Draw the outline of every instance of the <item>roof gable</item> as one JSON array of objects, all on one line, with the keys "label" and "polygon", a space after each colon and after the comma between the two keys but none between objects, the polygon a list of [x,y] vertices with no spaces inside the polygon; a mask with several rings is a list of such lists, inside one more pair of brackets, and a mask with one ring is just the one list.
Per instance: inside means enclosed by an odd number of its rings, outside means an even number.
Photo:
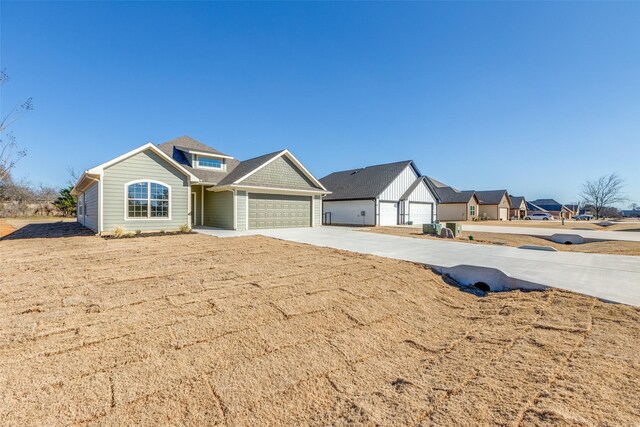
[{"label": "roof gable", "polygon": [[478,201],[474,191],[460,191],[430,177],[426,177],[428,183],[430,183],[436,195],[440,201],[440,203],[468,203],[474,198]]},{"label": "roof gable", "polygon": [[476,194],[479,200],[481,205],[497,205],[501,203],[506,196],[506,198],[508,203],[511,205],[507,190],[491,190],[489,191],[476,191]]},{"label": "roof gable", "polygon": [[406,167],[411,165],[418,176],[421,175],[411,160],[371,166],[361,168],[335,172],[324,177],[320,181],[332,194],[325,197],[326,200],[374,199],[378,197],[402,172]]}]

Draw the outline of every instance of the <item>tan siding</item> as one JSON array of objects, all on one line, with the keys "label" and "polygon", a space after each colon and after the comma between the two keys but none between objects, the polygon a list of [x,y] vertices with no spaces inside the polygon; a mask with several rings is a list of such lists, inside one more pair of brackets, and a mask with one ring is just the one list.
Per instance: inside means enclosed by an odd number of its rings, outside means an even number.
[{"label": "tan siding", "polygon": [[[134,231],[138,230],[145,231],[176,230],[182,225],[188,223],[188,199],[190,195],[190,187],[188,179],[185,175],[156,154],[151,151],[147,150],[113,165],[106,169],[104,173],[103,192],[103,201],[104,205],[103,212],[103,232],[111,232],[115,226],[121,225],[128,231]],[[147,179],[163,182],[171,187],[171,220],[156,220],[152,219],[140,220],[125,219],[125,184],[131,181]]]},{"label": "tan siding", "polygon": [[463,203],[457,204],[438,204],[438,220],[443,221],[464,221],[468,220],[468,216],[466,212],[468,205]]},{"label": "tan siding", "polygon": [[85,202],[85,212],[84,223],[85,227],[89,228],[94,231],[98,232],[98,219],[99,221],[98,212],[99,212],[98,205],[98,191],[99,187],[98,183],[94,183],[84,192]]},{"label": "tan siding", "polygon": [[233,229],[233,192],[229,191],[213,192],[207,191],[205,195],[204,212],[204,225],[206,226]]},{"label": "tan siding", "polygon": [[241,182],[240,184],[266,187],[314,190],[318,189],[289,159],[284,156],[276,159]]}]

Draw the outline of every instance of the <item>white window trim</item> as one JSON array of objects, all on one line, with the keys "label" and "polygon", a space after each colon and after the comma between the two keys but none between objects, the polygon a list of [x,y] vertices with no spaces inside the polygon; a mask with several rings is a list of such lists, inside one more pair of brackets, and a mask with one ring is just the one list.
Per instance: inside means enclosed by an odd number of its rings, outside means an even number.
[{"label": "white window trim", "polygon": [[[141,179],[128,182],[124,184],[124,221],[171,221],[172,213],[172,187],[165,183],[160,181],[149,179]],[[169,216],[167,218],[159,217],[135,218],[128,218],[128,186],[132,184],[144,182],[149,183],[154,183],[162,185],[168,188],[168,212]],[[148,189],[150,196],[150,185]],[[148,209],[148,214],[150,214],[150,209]]]},{"label": "white window trim", "polygon": [[[213,155],[208,155],[192,154],[192,161],[194,168],[199,169],[203,169],[219,171],[226,171],[226,162],[224,158],[217,157]],[[200,157],[216,160],[221,160],[221,167],[203,166],[200,163]]]}]

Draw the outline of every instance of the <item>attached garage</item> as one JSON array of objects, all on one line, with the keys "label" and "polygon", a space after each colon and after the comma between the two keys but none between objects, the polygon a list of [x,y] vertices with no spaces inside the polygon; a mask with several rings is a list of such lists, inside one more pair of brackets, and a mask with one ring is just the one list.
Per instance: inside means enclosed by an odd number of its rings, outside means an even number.
[{"label": "attached garage", "polygon": [[500,207],[499,210],[499,219],[505,221],[509,219],[509,208],[505,207]]},{"label": "attached garage", "polygon": [[311,197],[305,196],[275,194],[249,193],[248,198],[248,223],[249,229],[274,228],[297,227],[308,227],[312,226],[312,206]]},{"label": "attached garage", "polygon": [[409,220],[414,224],[428,224],[434,222],[433,213],[433,204],[429,203],[409,202]]},{"label": "attached garage", "polygon": [[379,225],[384,226],[398,225],[398,203],[392,202],[379,202]]}]

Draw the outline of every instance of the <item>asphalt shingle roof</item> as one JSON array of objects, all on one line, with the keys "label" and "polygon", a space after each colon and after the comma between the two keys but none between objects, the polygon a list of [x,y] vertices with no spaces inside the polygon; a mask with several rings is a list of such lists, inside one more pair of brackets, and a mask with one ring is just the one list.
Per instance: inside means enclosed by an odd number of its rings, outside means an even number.
[{"label": "asphalt shingle roof", "polygon": [[205,183],[217,184],[241,163],[235,159],[225,159],[226,165],[226,171],[218,171],[193,168],[189,159],[185,154],[185,149],[210,153],[213,155],[227,155],[187,136],[181,136],[181,137],[159,144],[158,148]]},{"label": "asphalt shingle roof", "polygon": [[398,162],[371,166],[361,168],[335,172],[324,177],[320,181],[327,190],[333,193],[328,195],[323,200],[341,200],[364,199],[373,199],[379,196],[394,179],[409,165],[414,163],[410,160]]},{"label": "asphalt shingle roof", "polygon": [[500,204],[501,200],[507,191],[505,190],[491,190],[489,191],[476,191],[476,194],[479,200],[480,204],[491,205],[495,205]]},{"label": "asphalt shingle roof", "polygon": [[272,159],[284,151],[285,150],[280,150],[275,152],[267,154],[243,161],[241,162],[217,184],[220,185],[226,185],[234,183],[235,181],[259,167],[268,161]]},{"label": "asphalt shingle roof", "polygon": [[440,203],[467,203],[474,197],[475,191],[460,191],[441,182],[429,177],[426,177],[427,180],[431,185],[438,198],[440,199]]},{"label": "asphalt shingle roof", "polygon": [[524,197],[522,196],[511,196],[510,194],[511,204],[511,209],[519,209],[521,205],[524,200]]}]

